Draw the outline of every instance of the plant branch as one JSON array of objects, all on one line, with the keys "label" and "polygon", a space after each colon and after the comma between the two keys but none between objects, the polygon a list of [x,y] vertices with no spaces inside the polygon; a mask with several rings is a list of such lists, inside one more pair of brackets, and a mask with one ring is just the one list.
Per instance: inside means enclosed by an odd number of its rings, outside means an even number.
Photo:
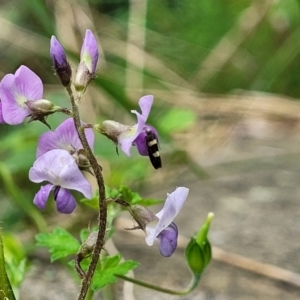
[{"label": "plant branch", "polygon": [[105,241],[105,237],[107,217],[107,213],[104,181],[102,173],[102,168],[98,163],[89,145],[84,132],[84,128],[81,124],[78,108],[76,103],[80,102],[77,98],[76,100],[70,86],[66,88],[69,95],[71,102],[72,106],[73,118],[75,126],[81,142],[86,153],[87,157],[94,172],[97,182],[99,189],[99,204],[98,225],[99,229],[98,231],[97,240],[93,252],[90,264],[85,276],[82,281],[82,284],[78,300],[84,300],[89,289],[91,284],[92,280],[99,258],[100,253],[104,245]]}]

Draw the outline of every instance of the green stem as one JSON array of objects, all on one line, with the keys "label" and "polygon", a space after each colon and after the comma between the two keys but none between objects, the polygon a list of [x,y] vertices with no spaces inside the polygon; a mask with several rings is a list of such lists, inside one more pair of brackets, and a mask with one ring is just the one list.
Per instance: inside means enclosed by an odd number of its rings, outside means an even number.
[{"label": "green stem", "polygon": [[89,289],[86,295],[86,300],[90,300],[93,299],[94,293],[95,292],[91,290],[91,289]]},{"label": "green stem", "polygon": [[150,284],[146,282],[141,281],[134,278],[128,277],[124,275],[119,275],[115,274],[115,276],[122,279],[147,288],[161,292],[173,295],[184,295],[188,294],[196,287],[198,283],[200,278],[193,277],[192,281],[191,281],[190,285],[187,289],[181,290],[178,291],[154,285]]},{"label": "green stem", "polygon": [[66,88],[69,95],[71,101],[74,124],[78,134],[80,140],[86,153],[88,159],[93,170],[98,184],[99,190],[99,204],[98,227],[99,227],[97,239],[92,256],[90,265],[82,282],[80,293],[77,300],[84,300],[89,289],[91,284],[92,280],[99,258],[100,253],[104,245],[105,241],[105,237],[107,218],[107,212],[104,179],[102,174],[102,170],[95,157],[89,145],[84,132],[84,127],[82,127],[77,104],[75,103],[79,103],[79,99],[75,99],[71,88],[70,86]]},{"label": "green stem", "polygon": [[3,243],[1,235],[1,228],[0,231],[0,299],[7,299],[14,300],[16,299],[8,277],[6,272],[5,265],[4,252],[3,247]]}]

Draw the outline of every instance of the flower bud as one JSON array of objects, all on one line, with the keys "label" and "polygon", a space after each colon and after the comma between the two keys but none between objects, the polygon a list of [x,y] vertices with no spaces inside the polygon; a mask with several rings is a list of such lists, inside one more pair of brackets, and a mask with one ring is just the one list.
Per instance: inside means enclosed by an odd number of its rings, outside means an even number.
[{"label": "flower bud", "polygon": [[80,253],[83,258],[84,256],[84,258],[90,255],[92,252],[97,241],[98,232],[96,231],[92,232],[91,232],[88,237],[81,246],[78,253]]},{"label": "flower bud", "polygon": [[85,171],[86,171],[92,174],[90,170],[90,168],[91,166],[89,161],[85,154],[85,151],[82,149],[78,150],[78,151],[74,149],[75,150],[71,150],[70,153],[75,160],[75,161],[78,166],[80,170]]},{"label": "flower bud", "polygon": [[118,143],[118,136],[122,133],[130,128],[130,126],[124,125],[118,122],[111,120],[107,120],[103,122],[101,123],[103,124],[96,124],[94,125],[94,129],[104,135],[110,139],[117,145]]},{"label": "flower bud", "polygon": [[206,220],[195,237],[191,238],[191,239],[186,249],[185,254],[189,267],[193,273],[196,278],[200,278],[201,274],[207,266],[211,260],[212,256],[212,251],[210,243],[207,236],[209,231],[210,224],[214,216],[214,214],[210,212],[208,215]]},{"label": "flower bud", "polygon": [[85,241],[81,246],[75,258],[75,268],[80,278],[83,279],[85,276],[86,275],[81,266],[81,264],[80,264],[83,259],[89,256],[90,256],[93,251],[97,241],[98,232],[91,232],[88,237]]},{"label": "flower bud", "polygon": [[191,239],[186,249],[185,254],[188,265],[194,276],[199,277],[204,270],[205,268],[205,261],[203,251],[201,248],[194,239]]},{"label": "flower bud", "polygon": [[90,81],[92,80],[93,76],[89,71],[85,63],[80,63],[77,69],[74,82],[73,81],[76,90],[77,92],[81,92],[84,93]]},{"label": "flower bud", "polygon": [[62,85],[66,87],[70,85],[71,78],[72,74],[72,71],[70,65],[67,60],[67,58],[65,52],[63,48],[54,35],[51,37],[50,48],[50,53],[55,71],[58,77],[62,84]]},{"label": "flower bud", "polygon": [[87,29],[85,35],[84,41],[81,50],[80,57],[80,61],[81,63],[85,63],[87,68],[91,74],[94,74],[96,69],[97,64],[99,55],[97,43],[95,37],[91,31],[92,30]]},{"label": "flower bud", "polygon": [[90,82],[94,77],[99,55],[97,44],[95,37],[92,32],[88,29],[86,31],[84,40],[82,46],[80,56],[80,62],[76,74],[74,82],[75,89],[79,92],[84,92]]},{"label": "flower bud", "polygon": [[39,100],[29,100],[26,102],[25,103],[32,112],[33,114],[37,114],[46,115],[56,112],[58,107],[53,103],[50,101],[45,99],[41,99]]},{"label": "flower bud", "polygon": [[131,215],[138,224],[140,229],[141,229],[144,231],[145,231],[146,225],[154,221],[157,221],[158,219],[152,212],[143,206],[139,205],[133,205],[128,207],[128,210]]},{"label": "flower bud", "polygon": [[45,99],[42,99],[38,100],[29,100],[25,102],[25,103],[31,111],[29,123],[37,120],[43,123],[50,129],[51,129],[50,125],[47,123],[45,117],[56,112],[60,109],[60,107],[53,105],[55,104],[50,101]]}]

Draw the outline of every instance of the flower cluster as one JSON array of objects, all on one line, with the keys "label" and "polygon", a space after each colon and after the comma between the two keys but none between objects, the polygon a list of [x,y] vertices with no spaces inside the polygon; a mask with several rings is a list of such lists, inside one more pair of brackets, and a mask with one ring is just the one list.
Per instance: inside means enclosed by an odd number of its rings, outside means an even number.
[{"label": "flower cluster", "polygon": [[[88,199],[92,198],[92,189],[90,184],[84,176],[83,171],[91,172],[90,167],[90,157],[83,146],[79,137],[79,131],[83,130],[89,148],[93,151],[94,143],[94,129],[112,140],[126,155],[129,156],[132,145],[136,147],[140,155],[149,157],[150,161],[155,169],[161,168],[162,164],[159,149],[158,133],[153,126],[146,124],[153,104],[153,95],[147,95],[138,100],[141,113],[135,110],[130,111],[136,116],[137,122],[133,125],[126,125],[109,119],[99,124],[86,124],[81,122],[81,129],[75,128],[75,119],[79,128],[80,120],[76,118],[74,106],[78,105],[82,96],[95,74],[99,55],[96,38],[91,31],[87,29],[80,53],[80,62],[73,80],[72,77],[72,69],[69,63],[64,49],[55,36],[51,36],[50,47],[50,54],[55,72],[61,83],[66,89],[71,98],[77,100],[72,103],[72,111],[66,108],[61,108],[43,97],[43,87],[42,80],[31,70],[23,65],[18,68],[15,73],[4,76],[0,84],[0,123],[15,125],[20,124],[29,116],[29,122],[39,121],[47,125],[50,130],[41,135],[38,141],[35,161],[29,172],[29,178],[32,182],[39,183],[46,182],[35,195],[33,202],[39,209],[44,209],[52,190],[57,210],[61,213],[69,214],[73,212],[76,206],[76,200],[69,190],[75,190],[81,193]],[[180,210],[188,195],[189,189],[180,186],[173,193],[169,194],[162,210],[155,215],[151,211],[140,205],[128,205],[129,211],[139,225],[137,228],[142,229],[146,234],[146,242],[149,246],[153,245],[155,239],[159,239],[159,248],[162,255],[167,257],[172,255],[176,248],[177,244],[178,229],[173,220]],[[46,121],[46,117],[57,112],[62,112],[73,117],[65,120],[53,132]],[[88,152],[90,156],[92,152]]]},{"label": "flower cluster", "polygon": [[[57,210],[62,213],[70,213],[76,208],[76,202],[74,198],[68,190],[76,190],[80,192],[87,198],[92,198],[92,191],[90,183],[83,176],[82,171],[89,171],[89,162],[78,136],[73,119],[67,119],[54,131],[44,133],[39,139],[36,157],[37,158],[29,172],[29,177],[31,181],[38,183],[45,181],[50,182],[41,187],[39,191],[35,196],[33,201],[40,209],[44,209],[50,193],[53,189]],[[41,79],[31,70],[25,66],[20,66],[15,73],[6,75],[2,80],[0,86],[0,123],[6,123],[12,125],[21,124],[26,117],[30,117],[29,122],[38,120],[50,127],[45,119],[49,115],[59,111],[64,112],[69,111],[55,105],[50,101],[43,98],[43,85]],[[98,51],[97,42],[91,31],[87,29],[81,51],[80,62],[76,75],[74,86],[76,91],[82,93],[94,76],[98,59]],[[56,38],[52,36],[50,44],[50,53],[55,71],[63,86],[70,88],[72,71],[63,48]],[[91,149],[93,149],[94,139],[94,134],[92,130],[87,128],[85,134]]]}]

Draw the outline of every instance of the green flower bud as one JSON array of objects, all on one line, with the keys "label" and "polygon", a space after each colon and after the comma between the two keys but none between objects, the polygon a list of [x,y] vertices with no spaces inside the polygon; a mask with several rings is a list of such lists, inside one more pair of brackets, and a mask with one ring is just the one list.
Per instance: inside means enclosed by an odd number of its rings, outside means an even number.
[{"label": "green flower bud", "polygon": [[203,251],[196,241],[192,238],[187,247],[185,253],[186,259],[189,267],[192,272],[196,278],[200,278],[201,275],[205,268],[205,260],[204,256]]}]

